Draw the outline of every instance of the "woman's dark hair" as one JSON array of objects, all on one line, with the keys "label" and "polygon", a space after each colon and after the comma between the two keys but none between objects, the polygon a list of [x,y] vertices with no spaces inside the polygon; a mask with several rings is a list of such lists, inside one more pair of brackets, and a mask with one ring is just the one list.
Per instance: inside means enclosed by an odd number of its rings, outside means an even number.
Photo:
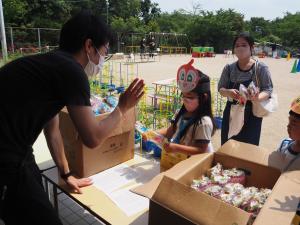
[{"label": "woman's dark hair", "polygon": [[[206,116],[210,117],[213,124],[213,130],[212,135],[214,135],[216,128],[212,112],[211,101],[211,92],[209,88],[206,88],[210,83],[210,78],[206,75],[200,71],[198,69],[198,73],[200,77],[197,87],[193,90],[190,92],[193,92],[197,94],[199,98],[199,105],[195,113],[195,117],[192,117],[193,121],[190,125],[186,127],[182,133],[183,133],[184,135],[191,125],[193,125],[192,139],[193,138],[194,138],[196,128],[201,121],[202,117]],[[174,130],[176,130],[177,123],[180,117],[187,111],[184,105],[184,103],[175,118],[173,125]]]},{"label": "woman's dark hair", "polygon": [[112,35],[110,30],[100,17],[93,15],[89,10],[84,10],[74,16],[66,22],[63,26],[61,30],[59,44],[59,49],[63,50],[70,53],[76,53],[80,51],[84,44],[87,39],[92,39],[93,45],[97,48],[108,43],[111,39]]},{"label": "woman's dark hair", "polygon": [[241,38],[243,38],[249,45],[251,50],[253,48],[254,44],[254,39],[248,34],[250,33],[244,32],[242,33],[241,33],[235,37],[233,42],[233,46],[232,48],[234,52],[235,45],[238,39]]}]

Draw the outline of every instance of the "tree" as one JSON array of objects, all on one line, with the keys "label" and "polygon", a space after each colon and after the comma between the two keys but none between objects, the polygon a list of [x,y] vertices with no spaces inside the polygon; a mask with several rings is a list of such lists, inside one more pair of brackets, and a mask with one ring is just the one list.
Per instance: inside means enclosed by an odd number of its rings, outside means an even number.
[{"label": "tree", "polygon": [[281,19],[276,19],[272,24],[272,33],[277,36],[282,40],[282,44],[285,46],[291,47],[295,49],[300,48],[300,12],[294,14],[288,13]]},{"label": "tree", "polygon": [[203,11],[200,16],[198,16],[191,21],[187,27],[187,31],[186,33],[190,36],[191,42],[197,45],[213,46],[217,52],[223,52],[224,49],[232,48],[232,42],[235,36],[242,31],[243,31],[245,26],[244,21],[244,16],[241,14],[236,12],[232,9],[225,10],[221,9],[215,13],[207,11]]},{"label": "tree", "polygon": [[27,12],[27,10],[26,10],[28,6],[27,2],[22,0],[6,0],[4,1],[3,2],[3,11],[6,25],[13,26],[20,26],[24,25],[23,20],[23,19]]},{"label": "tree", "polygon": [[260,39],[267,36],[271,34],[270,24],[270,20],[266,20],[262,17],[253,17],[250,19],[251,20],[246,22],[246,28],[254,39]]},{"label": "tree", "polygon": [[157,3],[152,3],[151,0],[141,0],[141,16],[145,24],[148,24],[151,20],[155,20],[159,15],[161,11],[160,10]]}]

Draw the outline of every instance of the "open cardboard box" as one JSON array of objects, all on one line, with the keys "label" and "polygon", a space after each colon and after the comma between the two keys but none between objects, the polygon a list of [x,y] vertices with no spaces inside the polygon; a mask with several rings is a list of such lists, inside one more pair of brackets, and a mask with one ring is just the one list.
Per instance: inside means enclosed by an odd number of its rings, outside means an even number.
[{"label": "open cardboard box", "polygon": [[[59,114],[60,122],[60,129],[63,139],[66,156],[71,170],[81,177],[86,177],[97,173],[131,159],[134,157],[134,143],[135,121],[135,110],[133,109],[126,113],[122,121],[114,130],[101,146],[91,149],[87,147],[83,144],[73,123],[65,107]],[[106,113],[96,116],[96,120],[100,121],[106,118],[110,113]]]},{"label": "open cardboard box", "polygon": [[254,223],[256,225],[272,225],[276,224],[285,225],[290,225],[296,211],[300,196],[300,159],[295,161],[286,173],[282,171],[288,163],[283,155],[277,152],[270,152],[263,148],[231,140],[225,144],[215,153],[207,153],[194,156],[179,163],[169,170],[157,176],[150,182],[142,186],[138,187],[131,191],[147,197],[151,199],[149,213],[149,225],[156,224],[188,225],[192,224],[213,225],[247,225],[250,219],[250,214],[240,209],[219,200],[204,193],[196,191],[190,187],[193,178],[197,178],[206,173],[207,170],[219,162],[226,168],[240,168],[246,170],[246,186],[254,186],[260,188],[271,188],[272,192],[259,214]]}]

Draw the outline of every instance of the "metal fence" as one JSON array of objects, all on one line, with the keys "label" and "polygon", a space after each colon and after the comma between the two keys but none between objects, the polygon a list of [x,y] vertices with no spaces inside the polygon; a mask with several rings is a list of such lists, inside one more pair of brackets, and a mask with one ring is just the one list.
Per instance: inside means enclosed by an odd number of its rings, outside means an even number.
[{"label": "metal fence", "polygon": [[28,54],[48,51],[54,49],[58,47],[59,39],[60,29],[46,28],[34,28],[12,27],[6,27],[5,29],[6,33],[6,37],[8,53],[14,54],[15,53]]}]

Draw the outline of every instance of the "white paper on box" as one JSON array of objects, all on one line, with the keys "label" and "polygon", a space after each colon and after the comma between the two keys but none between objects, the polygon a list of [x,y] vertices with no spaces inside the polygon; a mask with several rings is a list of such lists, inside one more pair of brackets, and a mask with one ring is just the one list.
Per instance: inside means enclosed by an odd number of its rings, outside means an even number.
[{"label": "white paper on box", "polygon": [[149,199],[146,198],[131,192],[130,189],[142,184],[146,183],[159,173],[159,164],[152,161],[136,156],[134,157],[140,162],[130,167],[125,164],[121,164],[109,169],[92,176],[89,178],[92,178],[94,186],[102,191],[128,216],[133,215],[148,208],[149,206]]}]

